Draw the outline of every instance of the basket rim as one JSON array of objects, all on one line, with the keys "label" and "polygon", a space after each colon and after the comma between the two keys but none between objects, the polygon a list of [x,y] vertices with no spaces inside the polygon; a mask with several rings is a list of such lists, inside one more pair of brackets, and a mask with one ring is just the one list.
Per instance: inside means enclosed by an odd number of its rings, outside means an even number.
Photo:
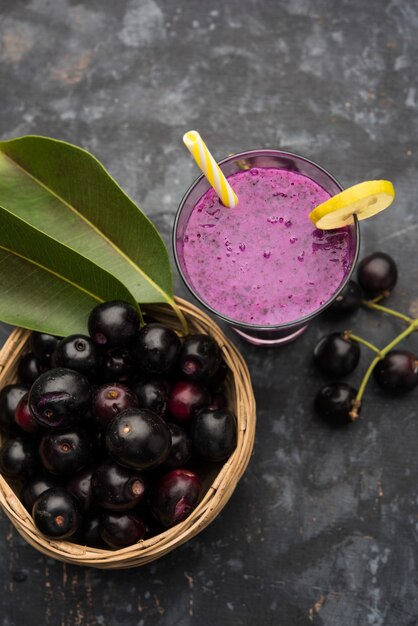
[{"label": "basket rim", "polygon": [[[256,419],[256,405],[248,368],[240,352],[211,318],[196,306],[181,298],[175,297],[176,302],[195,332],[209,332],[217,340],[231,374],[231,383],[235,401],[235,413],[237,421],[237,445],[235,450],[222,466],[205,493],[198,505],[184,521],[155,536],[127,547],[116,550],[99,549],[64,541],[50,539],[42,535],[35,526],[32,518],[4,477],[0,475],[0,505],[21,536],[32,546],[46,555],[65,562],[102,568],[123,568],[134,567],[147,563],[160,557],[192,538],[207,526],[221,511],[231,496],[239,480],[247,467],[253,450]],[[0,352],[0,389],[4,384],[4,380],[11,368],[10,364],[11,358],[15,362],[27,343],[32,331],[16,328],[11,334]],[[179,320],[168,305],[146,305],[145,309],[160,317],[166,316],[173,325]]]}]

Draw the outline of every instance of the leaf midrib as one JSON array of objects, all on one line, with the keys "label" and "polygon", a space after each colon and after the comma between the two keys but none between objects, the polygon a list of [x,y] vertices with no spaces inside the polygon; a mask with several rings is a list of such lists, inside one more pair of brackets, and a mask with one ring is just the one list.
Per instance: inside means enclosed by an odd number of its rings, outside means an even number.
[{"label": "leaf midrib", "polygon": [[[165,301],[171,302],[171,297],[151,278],[129,257],[98,228],[89,220],[75,207],[68,202],[53,190],[46,185],[40,180],[25,169],[5,152],[1,150],[2,154],[22,172],[40,186],[48,193],[64,204],[65,206],[80,218],[94,231],[130,265],[147,281],[162,295]],[[124,194],[123,190],[117,185],[116,181],[114,181],[123,194]],[[132,202],[128,195],[128,199]],[[72,248],[75,252],[78,252]]]},{"label": "leaf midrib", "polygon": [[73,286],[77,289],[84,292],[89,296],[101,303],[105,301],[95,294],[92,293],[77,283],[54,271],[38,262],[23,255],[0,244],[0,248],[10,254],[18,257],[31,264],[36,266]]}]

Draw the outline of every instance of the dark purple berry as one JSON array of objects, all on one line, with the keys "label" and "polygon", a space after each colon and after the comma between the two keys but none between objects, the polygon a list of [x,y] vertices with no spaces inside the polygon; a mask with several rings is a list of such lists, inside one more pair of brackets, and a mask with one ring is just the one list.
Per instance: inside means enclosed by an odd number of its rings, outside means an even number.
[{"label": "dark purple berry", "polygon": [[0,392],[0,430],[1,430],[9,434],[16,434],[20,432],[20,429],[16,423],[15,418],[15,412],[19,402],[23,396],[27,393],[29,388],[27,385],[17,384],[10,385],[6,385]]},{"label": "dark purple berry", "polygon": [[135,357],[141,370],[148,374],[160,374],[168,371],[173,367],[177,360],[181,345],[180,339],[173,330],[159,323],[152,323],[142,327],[139,334],[135,347]]},{"label": "dark purple berry", "polygon": [[57,477],[47,473],[43,472],[27,479],[24,484],[21,496],[23,504],[30,514],[37,498],[46,491],[54,487],[60,487],[61,483]]},{"label": "dark purple berry", "polygon": [[175,469],[164,475],[159,479],[154,488],[151,500],[151,509],[156,518],[164,527],[169,528],[181,522],[187,518],[196,506],[200,495],[201,489],[200,482],[196,474],[190,470],[182,469]]},{"label": "dark purple berry", "polygon": [[208,407],[211,410],[223,409],[227,406],[227,402],[224,394],[219,392],[212,396],[210,403]]},{"label": "dark purple berry", "polygon": [[80,429],[72,429],[63,431],[51,431],[45,434],[40,441],[39,452],[42,464],[49,472],[59,475],[69,475],[77,473],[87,465],[91,459],[91,451],[92,447],[91,442],[84,430]]},{"label": "dark purple berry", "polygon": [[335,382],[325,386],[318,393],[315,398],[314,405],[316,411],[319,417],[330,425],[336,427],[340,427],[349,424],[352,420],[350,414],[353,409],[353,403],[357,393],[355,389],[346,383]]},{"label": "dark purple berry", "polygon": [[134,340],[138,332],[140,321],[138,311],[129,303],[122,301],[109,301],[96,306],[91,312],[88,319],[88,325],[89,333],[94,343],[107,348],[127,346]]},{"label": "dark purple berry", "polygon": [[57,487],[48,490],[42,493],[37,499],[34,504],[32,513],[35,524],[39,531],[48,537],[64,539],[69,537],[75,533],[80,526],[82,521],[78,502],[72,495],[62,488]]},{"label": "dark purple berry", "polygon": [[175,468],[184,467],[191,458],[192,450],[192,446],[190,437],[184,429],[176,424],[168,423],[167,425],[170,431],[172,443],[170,453],[164,464],[166,467]]},{"label": "dark purple berry", "polygon": [[146,408],[156,413],[161,417],[164,417],[167,411],[168,402],[168,398],[170,390],[170,384],[164,378],[156,377],[151,377],[149,378],[141,379],[132,385],[138,399],[138,405],[142,408]]},{"label": "dark purple berry", "polygon": [[358,269],[358,280],[362,288],[371,296],[376,296],[392,290],[397,282],[398,275],[396,263],[388,254],[381,252],[375,252],[364,258],[360,263]]},{"label": "dark purple berry", "polygon": [[339,378],[352,372],[356,367],[360,358],[360,349],[357,343],[345,337],[344,333],[333,333],[320,339],[314,350],[313,355],[315,363],[322,372],[332,377]]},{"label": "dark purple berry", "polygon": [[234,415],[227,410],[223,409],[213,410],[203,409],[194,416],[192,423],[191,436],[193,452],[199,457],[209,461],[218,462],[227,459],[236,447],[237,437],[236,419]]},{"label": "dark purple berry", "polygon": [[184,339],[179,358],[178,367],[183,378],[196,381],[205,381],[210,378],[215,376],[220,365],[222,357],[220,348],[215,340],[211,336],[203,334],[189,335]]},{"label": "dark purple berry", "polygon": [[29,475],[38,470],[40,465],[36,443],[32,439],[24,435],[7,440],[0,448],[0,472],[5,476],[9,478],[21,478]]},{"label": "dark purple berry", "polygon": [[29,399],[30,409],[36,420],[42,425],[49,428],[64,428],[70,426],[85,414],[90,405],[90,385],[87,379],[80,373],[66,368],[58,368],[47,371],[37,379],[30,390]]},{"label": "dark purple berry", "polygon": [[59,342],[52,355],[51,362],[53,368],[67,368],[77,371],[89,379],[95,379],[97,374],[100,363],[100,356],[96,346],[89,336],[82,335],[70,335]]},{"label": "dark purple berry", "polygon": [[138,407],[138,399],[135,393],[129,388],[119,383],[106,384],[98,388],[93,394],[92,407],[92,411],[98,422],[102,428],[106,428],[110,421],[118,414],[130,408]]},{"label": "dark purple berry", "polygon": [[106,447],[110,456],[117,462],[126,467],[141,470],[147,470],[156,467],[165,461],[169,454],[171,446],[171,436],[167,424],[157,415],[150,410],[137,408],[139,409],[129,409],[117,415],[107,427],[106,436]]},{"label": "dark purple berry", "polygon": [[116,549],[126,547],[134,544],[144,538],[146,531],[146,526],[142,518],[138,515],[132,512],[105,512],[100,516],[99,527],[100,535],[107,545]]},{"label": "dark purple berry", "polygon": [[199,382],[189,381],[180,381],[175,384],[171,390],[169,398],[168,407],[172,420],[181,425],[186,426],[189,424],[194,414],[200,409],[209,405],[211,399],[209,391]]},{"label": "dark purple berry", "polygon": [[418,385],[418,357],[409,351],[403,350],[392,350],[380,361],[378,362],[373,371],[374,377],[378,385],[384,390],[394,394],[399,394],[410,391]]},{"label": "dark purple berry", "polygon": [[30,385],[35,381],[42,372],[42,371],[38,363],[37,359],[33,353],[26,353],[20,360],[18,366],[18,376],[22,383]]},{"label": "dark purple berry", "polygon": [[328,308],[327,312],[337,316],[343,316],[351,313],[358,309],[361,305],[362,297],[362,293],[358,284],[350,279],[343,289]]},{"label": "dark purple berry", "polygon": [[28,391],[20,400],[16,408],[15,415],[15,421],[18,426],[23,430],[28,433],[35,433],[40,431],[41,427],[35,419],[32,414],[30,410],[28,401],[29,395]]},{"label": "dark purple berry", "polygon": [[32,332],[30,340],[30,344],[32,351],[35,355],[40,366],[48,368],[51,366],[51,357],[61,338],[49,334],[37,332]]},{"label": "dark purple berry", "polygon": [[77,537],[73,540],[82,545],[95,548],[106,549],[106,546],[101,537],[99,529],[100,525],[100,519],[98,515],[84,517],[81,526],[77,532]]},{"label": "dark purple berry", "polygon": [[92,480],[92,491],[94,502],[99,506],[106,509],[118,511],[125,511],[133,508],[143,501],[146,491],[146,479],[140,472],[120,466],[116,463],[110,461],[106,461],[95,469]]},{"label": "dark purple berry", "polygon": [[134,369],[134,360],[129,350],[125,348],[112,348],[112,349],[105,351],[102,356],[102,362],[100,372],[100,377],[103,382],[124,382],[128,380]]},{"label": "dark purple berry", "polygon": [[83,469],[74,475],[73,475],[67,480],[66,489],[70,493],[78,500],[82,513],[91,513],[94,509],[92,498],[92,476],[94,471],[92,467],[88,467]]}]

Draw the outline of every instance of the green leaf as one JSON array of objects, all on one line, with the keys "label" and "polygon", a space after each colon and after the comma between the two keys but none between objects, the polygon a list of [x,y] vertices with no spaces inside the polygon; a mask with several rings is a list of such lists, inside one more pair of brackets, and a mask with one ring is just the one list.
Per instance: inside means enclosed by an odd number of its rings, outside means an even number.
[{"label": "green leaf", "polygon": [[172,277],[167,250],[155,227],[150,221],[121,189],[98,160],[86,151],[76,146],[50,138],[34,136],[28,136],[0,142],[0,205],[32,226],[76,251],[117,278],[140,303],[168,302],[173,305]]},{"label": "green leaf", "polygon": [[63,245],[34,228],[5,209],[0,206],[0,319],[11,324],[54,334],[64,335],[85,331],[89,311],[98,303],[112,299],[123,299],[137,306],[134,298],[122,283],[106,271],[70,248]]}]

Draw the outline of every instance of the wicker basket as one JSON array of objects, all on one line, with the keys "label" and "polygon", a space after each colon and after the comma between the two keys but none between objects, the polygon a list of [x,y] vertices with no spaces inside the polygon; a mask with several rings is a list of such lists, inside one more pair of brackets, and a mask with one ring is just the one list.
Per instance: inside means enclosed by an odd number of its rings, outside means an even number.
[{"label": "wicker basket", "polygon": [[[131,568],[145,564],[161,557],[194,536],[207,526],[219,513],[228,501],[247,466],[252,452],[255,430],[255,402],[248,370],[242,356],[212,320],[196,307],[181,299],[176,298],[177,303],[187,318],[191,332],[202,332],[211,334],[218,342],[230,371],[226,381],[226,387],[230,408],[236,413],[238,428],[237,448],[229,459],[222,465],[208,471],[203,478],[204,495],[197,507],[185,521],[156,536],[117,551],[96,549],[64,541],[51,540],[40,534],[36,528],[31,517],[21,503],[18,497],[4,478],[0,475],[0,503],[5,512],[22,537],[35,548],[46,555],[65,562],[105,569]],[[30,330],[15,329],[0,353],[0,387],[15,382],[18,360],[27,349]],[[174,330],[181,330],[177,318],[169,307],[155,305],[146,309],[152,317],[171,326]]]}]

